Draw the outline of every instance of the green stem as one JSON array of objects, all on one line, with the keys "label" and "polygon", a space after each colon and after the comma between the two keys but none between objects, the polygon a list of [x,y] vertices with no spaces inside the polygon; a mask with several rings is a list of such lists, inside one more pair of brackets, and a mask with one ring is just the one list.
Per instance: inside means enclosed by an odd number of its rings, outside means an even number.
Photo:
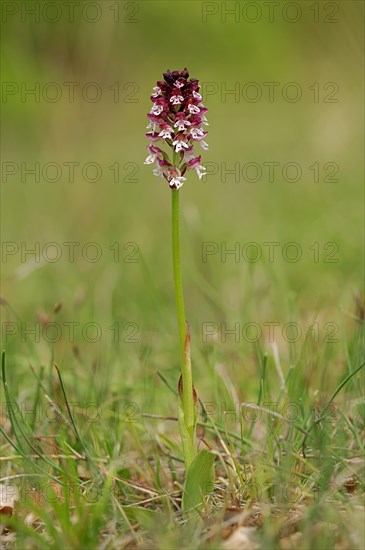
[{"label": "green stem", "polygon": [[184,352],[186,336],[187,333],[186,326],[185,310],[181,274],[180,251],[179,219],[179,191],[175,190],[172,190],[172,232],[173,274],[174,278],[176,302],[180,343],[180,348],[182,368],[185,362],[185,356]]},{"label": "green stem", "polygon": [[[196,421],[194,405],[193,392],[192,372],[190,358],[190,353],[189,342],[186,347],[187,337],[187,331],[181,274],[180,253],[179,213],[179,196],[180,194],[178,190],[172,190],[172,238],[173,272],[175,289],[177,313],[180,342],[181,369],[182,373],[182,394],[181,398],[184,415],[184,419],[185,427],[189,435],[190,443],[189,448],[194,449],[195,444],[195,425]],[[186,464],[189,465],[192,459],[191,452],[187,453],[191,456],[188,456],[184,450]]]}]

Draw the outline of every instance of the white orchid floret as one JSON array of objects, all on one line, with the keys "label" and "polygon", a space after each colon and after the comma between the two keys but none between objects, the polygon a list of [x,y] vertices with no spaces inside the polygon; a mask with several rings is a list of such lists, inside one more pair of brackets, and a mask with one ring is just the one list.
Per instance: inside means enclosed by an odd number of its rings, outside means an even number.
[{"label": "white orchid floret", "polygon": [[201,94],[195,91],[193,91],[192,94],[195,99],[202,100],[202,98]]},{"label": "white orchid floret", "polygon": [[173,141],[173,146],[175,147],[175,151],[178,152],[184,149],[185,148],[189,148],[189,145],[181,139],[177,139]]},{"label": "white orchid floret", "polygon": [[174,132],[173,128],[169,127],[164,128],[160,131],[159,136],[160,137],[164,139],[170,139],[172,138],[171,134]]},{"label": "white orchid floret", "polygon": [[164,177],[164,174],[162,170],[158,167],[153,170],[153,175],[157,177]]},{"label": "white orchid floret", "polygon": [[156,127],[156,123],[154,123],[150,122],[146,127],[147,129],[151,129],[152,132],[155,133]]},{"label": "white orchid floret", "polygon": [[161,114],[163,110],[163,107],[161,105],[157,105],[155,104],[151,109],[151,113],[157,116]]},{"label": "white orchid floret", "polygon": [[200,180],[203,176],[205,176],[207,172],[206,171],[206,167],[200,165],[196,167],[195,170]]},{"label": "white orchid floret", "polygon": [[152,154],[148,156],[144,162],[144,164],[153,164],[155,162],[156,158],[156,154]]},{"label": "white orchid floret", "polygon": [[179,119],[174,123],[174,127],[177,127],[178,129],[178,131],[184,131],[187,127],[191,125],[191,122],[187,120]]},{"label": "white orchid floret", "polygon": [[182,103],[184,99],[183,96],[179,95],[173,95],[172,97],[171,95],[170,102],[174,105],[180,104]]},{"label": "white orchid floret", "polygon": [[176,176],[170,180],[169,184],[171,188],[179,189],[180,188],[183,186],[183,181],[187,180],[186,179],[185,177],[181,176]]},{"label": "white orchid floret", "polygon": [[199,140],[199,139],[204,137],[204,133],[201,129],[197,128],[191,128],[190,130],[190,134],[191,134],[193,138]]},{"label": "white orchid floret", "polygon": [[154,87],[153,88],[154,93],[152,95],[153,98],[155,98],[161,95],[161,91],[160,87],[156,86]]},{"label": "white orchid floret", "polygon": [[200,113],[200,111],[199,107],[195,105],[189,104],[188,108],[190,113],[192,114],[196,114]]}]

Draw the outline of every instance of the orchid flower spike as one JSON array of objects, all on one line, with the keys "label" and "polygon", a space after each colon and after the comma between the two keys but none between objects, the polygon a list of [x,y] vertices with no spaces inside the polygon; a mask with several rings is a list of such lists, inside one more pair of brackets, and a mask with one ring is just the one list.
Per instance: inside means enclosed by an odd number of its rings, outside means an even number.
[{"label": "orchid flower spike", "polygon": [[[202,97],[199,92],[200,88],[199,81],[194,78],[189,78],[189,73],[186,68],[182,71],[168,71],[163,74],[164,80],[158,81],[151,96],[151,100],[153,104],[150,112],[147,116],[149,120],[147,137],[152,143],[148,147],[149,154],[145,160],[145,164],[153,164],[153,174],[164,178],[172,189],[180,189],[186,179],[184,175],[187,170],[195,170],[200,180],[206,173],[206,169],[201,164],[201,156],[194,153],[194,142],[199,142],[203,150],[207,150],[208,146],[204,139],[208,133],[202,127],[209,124],[205,116],[207,110],[201,102]],[[164,142],[172,151],[172,158],[164,151],[154,144],[158,142]]]}]

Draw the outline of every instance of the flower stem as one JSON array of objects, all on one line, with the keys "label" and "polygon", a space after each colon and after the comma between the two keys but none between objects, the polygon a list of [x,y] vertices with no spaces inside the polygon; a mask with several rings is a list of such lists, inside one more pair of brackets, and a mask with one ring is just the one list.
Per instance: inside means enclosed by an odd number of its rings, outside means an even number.
[{"label": "flower stem", "polygon": [[182,366],[184,363],[184,351],[186,335],[186,325],[185,310],[181,274],[180,251],[179,218],[179,197],[180,193],[176,190],[172,190],[172,235],[173,257],[173,270],[175,289],[178,324],[180,340],[180,349]]},{"label": "flower stem", "polygon": [[180,347],[182,378],[182,393],[181,398],[183,413],[183,418],[184,426],[180,426],[180,432],[188,437],[188,441],[186,441],[186,437],[182,437],[183,441],[184,456],[186,467],[188,467],[194,457],[195,449],[195,433],[196,417],[194,405],[192,373],[190,358],[190,343],[186,325],[185,310],[181,275],[180,254],[179,210],[179,191],[172,189],[172,238],[173,272],[175,289],[177,313],[180,343]]}]

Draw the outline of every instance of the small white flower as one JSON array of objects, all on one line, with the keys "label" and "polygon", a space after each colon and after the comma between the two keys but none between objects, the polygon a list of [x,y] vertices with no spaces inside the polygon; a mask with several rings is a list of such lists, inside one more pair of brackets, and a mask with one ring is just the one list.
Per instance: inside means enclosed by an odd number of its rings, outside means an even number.
[{"label": "small white flower", "polygon": [[153,175],[159,177],[163,177],[163,171],[158,167],[153,170]]},{"label": "small white flower", "polygon": [[173,132],[173,128],[169,127],[169,128],[164,129],[159,133],[159,137],[162,137],[164,139],[171,139],[171,135]]},{"label": "small white flower", "polygon": [[176,81],[175,84],[176,87],[180,89],[181,88],[185,85],[184,84],[183,82]]},{"label": "small white flower", "polygon": [[202,100],[202,98],[201,94],[197,93],[199,92],[193,91],[192,96],[193,94],[193,97],[199,100]]},{"label": "small white flower", "polygon": [[194,139],[199,139],[203,137],[204,136],[204,132],[201,129],[197,128],[192,128],[190,131],[191,134]]},{"label": "small white flower", "polygon": [[151,132],[154,133],[155,133],[156,125],[156,123],[154,123],[150,122],[146,127],[147,129],[151,129]]},{"label": "small white flower", "polygon": [[157,116],[160,115],[163,110],[163,107],[155,104],[152,108],[151,111],[151,113]]},{"label": "small white flower", "polygon": [[186,127],[191,125],[191,122],[187,120],[177,120],[174,125],[174,127],[177,127],[179,131],[184,131]]},{"label": "small white flower", "polygon": [[201,119],[203,124],[208,126],[209,124],[206,117],[204,115]]},{"label": "small white flower", "polygon": [[159,96],[160,94],[161,96],[161,90],[158,86],[154,86],[156,87],[153,87],[153,89],[155,93],[152,94],[152,97],[155,98]]},{"label": "small white flower", "polygon": [[199,142],[203,150],[207,150],[209,149],[209,145],[203,140],[200,140]]},{"label": "small white flower", "polygon": [[155,162],[156,156],[155,154],[152,154],[148,156],[145,161],[144,164],[153,164]]},{"label": "small white flower", "polygon": [[189,146],[188,144],[181,140],[177,140],[173,141],[173,146],[175,146],[175,151],[178,152],[184,149],[184,148],[188,148]]},{"label": "small white flower", "polygon": [[170,101],[173,105],[182,104],[180,103],[184,100],[183,96],[179,95],[173,95],[174,96],[171,96]]},{"label": "small white flower", "polygon": [[189,104],[188,108],[190,113],[193,114],[198,114],[200,111],[199,107],[195,106],[196,105]]},{"label": "small white flower", "polygon": [[187,180],[186,179],[185,177],[179,176],[175,176],[169,183],[170,187],[178,189],[183,186],[183,181]]},{"label": "small white flower", "polygon": [[206,174],[206,168],[204,166],[200,165],[195,168],[195,169],[200,180],[203,176],[207,175]]}]

